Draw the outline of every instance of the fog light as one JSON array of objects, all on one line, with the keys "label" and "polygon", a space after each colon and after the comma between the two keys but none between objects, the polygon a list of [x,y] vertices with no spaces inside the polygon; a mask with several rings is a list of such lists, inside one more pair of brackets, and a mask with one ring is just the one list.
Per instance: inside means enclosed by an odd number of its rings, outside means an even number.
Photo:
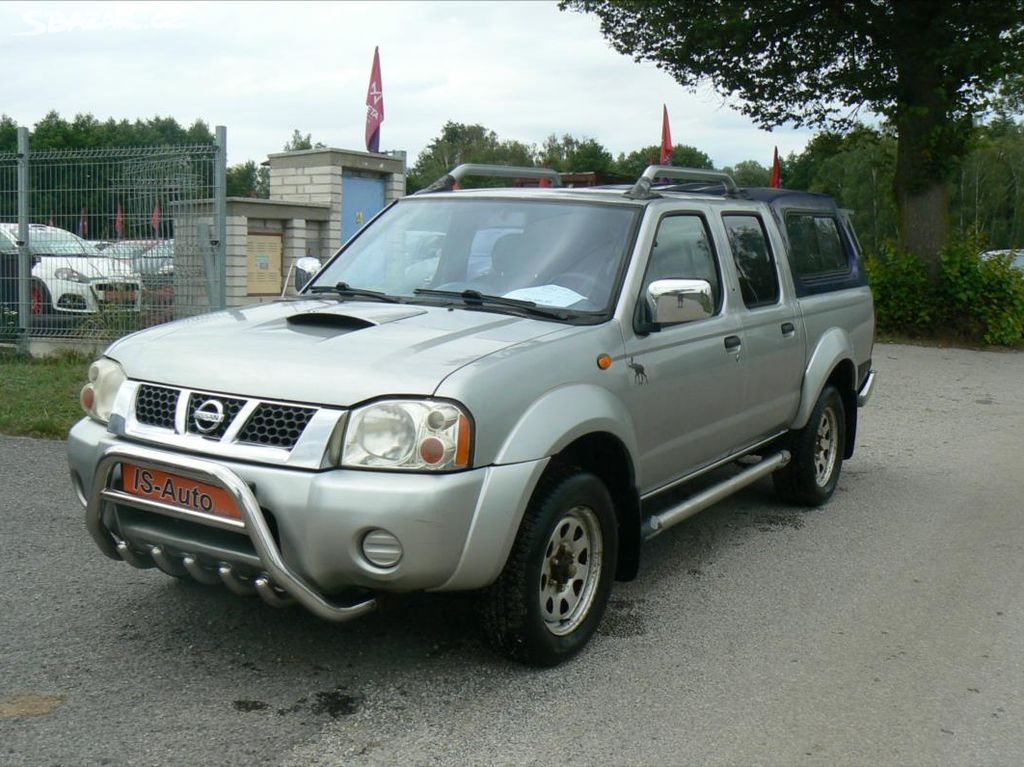
[{"label": "fog light", "polygon": [[402,547],[398,539],[388,531],[381,529],[374,529],[365,535],[362,542],[362,551],[365,558],[373,565],[383,568],[389,568],[397,565],[401,558],[403,553]]}]

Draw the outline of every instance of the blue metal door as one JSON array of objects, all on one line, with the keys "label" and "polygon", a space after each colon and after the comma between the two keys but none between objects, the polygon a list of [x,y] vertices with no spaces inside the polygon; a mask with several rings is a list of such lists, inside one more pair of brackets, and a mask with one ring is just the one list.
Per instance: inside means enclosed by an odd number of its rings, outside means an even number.
[{"label": "blue metal door", "polygon": [[384,207],[384,194],[385,186],[383,177],[368,177],[344,174],[343,178],[341,216],[342,230],[341,234],[342,242],[347,241],[368,221]]}]

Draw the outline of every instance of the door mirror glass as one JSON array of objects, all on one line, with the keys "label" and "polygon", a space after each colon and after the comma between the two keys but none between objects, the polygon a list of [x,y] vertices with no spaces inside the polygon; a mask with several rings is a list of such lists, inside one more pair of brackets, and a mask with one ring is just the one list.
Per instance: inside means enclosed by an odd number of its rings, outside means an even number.
[{"label": "door mirror glass", "polygon": [[657,325],[667,325],[690,322],[710,318],[714,313],[714,300],[711,284],[705,280],[687,279],[664,279],[652,282],[647,289],[646,300],[651,320]]},{"label": "door mirror glass", "polygon": [[294,285],[296,292],[301,292],[304,287],[312,280],[321,267],[320,261],[314,257],[299,257],[295,262],[294,271]]}]

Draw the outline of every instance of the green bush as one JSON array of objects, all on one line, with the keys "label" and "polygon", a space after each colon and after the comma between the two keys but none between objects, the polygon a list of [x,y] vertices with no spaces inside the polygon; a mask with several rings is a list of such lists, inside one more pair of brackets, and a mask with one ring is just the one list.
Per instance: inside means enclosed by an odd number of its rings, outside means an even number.
[{"label": "green bush", "polygon": [[941,275],[938,295],[943,323],[958,334],[983,339],[989,344],[1011,345],[1019,342],[1024,334],[1024,274],[1011,267],[1012,256],[1006,255],[982,259],[979,255],[983,248],[981,240],[975,236],[967,236],[951,244],[941,255]]},{"label": "green bush", "polygon": [[950,335],[991,344],[1012,345],[1020,342],[1024,331],[1024,274],[1011,267],[1011,256],[998,256],[984,259],[979,256],[985,246],[981,238],[972,234],[957,239],[942,252],[938,286],[932,285],[925,262],[912,254],[887,247],[879,256],[867,259],[868,274],[874,297],[878,331],[885,334]]},{"label": "green bush", "polygon": [[885,247],[880,255],[867,259],[867,270],[874,298],[878,331],[885,333],[906,333],[917,335],[929,332],[933,328],[936,317],[936,302],[935,291],[929,279],[927,268],[922,260],[909,253]]}]

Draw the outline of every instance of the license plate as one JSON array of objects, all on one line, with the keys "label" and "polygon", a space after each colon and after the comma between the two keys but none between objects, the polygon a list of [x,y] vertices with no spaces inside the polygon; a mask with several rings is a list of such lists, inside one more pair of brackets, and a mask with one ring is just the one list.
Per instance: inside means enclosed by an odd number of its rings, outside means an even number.
[{"label": "license plate", "polygon": [[187,510],[237,520],[241,520],[241,514],[232,496],[223,488],[154,469],[138,467],[131,464],[122,464],[123,491],[136,496],[158,501]]},{"label": "license plate", "polygon": [[124,291],[115,291],[107,290],[104,295],[104,300],[110,303],[127,304],[134,303],[136,300],[136,295],[135,291],[126,290]]}]

